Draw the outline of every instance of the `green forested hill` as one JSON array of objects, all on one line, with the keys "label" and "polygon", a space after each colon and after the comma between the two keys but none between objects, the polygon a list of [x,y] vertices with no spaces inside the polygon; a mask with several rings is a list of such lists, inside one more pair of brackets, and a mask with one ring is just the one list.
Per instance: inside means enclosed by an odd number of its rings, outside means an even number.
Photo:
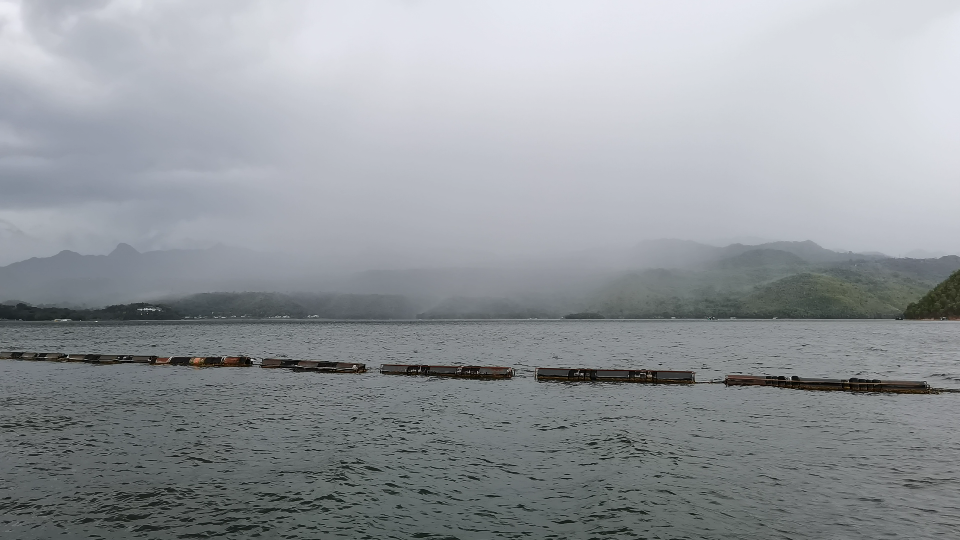
[{"label": "green forested hill", "polygon": [[914,319],[937,318],[945,317],[952,318],[960,318],[960,271],[957,271],[916,302],[909,305],[904,314],[905,318]]},{"label": "green forested hill", "polygon": [[57,307],[39,307],[19,302],[13,305],[7,304],[0,304],[0,320],[39,321],[49,321],[57,319],[65,319],[81,321],[88,320],[157,320],[178,319],[182,316],[168,306],[155,304],[139,303],[119,305],[113,305],[98,309],[80,309]]},{"label": "green forested hill", "polygon": [[759,318],[779,317],[786,318],[881,318],[895,316],[901,312],[902,308],[883,301],[860,285],[830,275],[807,273],[803,273],[778,280],[770,284],[761,287],[743,300],[739,316]]},{"label": "green forested hill", "polygon": [[183,315],[196,318],[227,317],[243,317],[252,318],[283,317],[296,318],[315,317],[327,319],[389,319],[412,318],[416,315],[419,306],[407,298],[399,295],[302,293],[288,294],[261,292],[219,292],[196,294],[168,301],[169,305]]},{"label": "green forested hill", "polygon": [[811,263],[794,254],[769,249],[746,252],[705,266],[697,270],[660,269],[634,272],[621,276],[602,287],[580,308],[614,318],[693,317],[869,318],[894,317],[903,313],[908,304],[915,302],[947,275],[960,267],[960,258],[954,256],[925,260],[903,259],[882,259]]},{"label": "green forested hill", "polygon": [[0,320],[43,321],[58,319],[87,320],[159,320],[231,318],[303,318],[312,317],[328,319],[393,319],[414,318],[422,307],[404,296],[390,295],[319,294],[288,294],[264,292],[218,292],[190,295],[180,298],[167,299],[155,304],[142,303],[114,305],[96,309],[80,309],[57,307],[38,307],[21,302],[0,304]]},{"label": "green forested hill", "polygon": [[[901,259],[837,254],[811,243],[775,243],[752,249],[742,245],[712,251],[683,267],[586,274],[578,280],[551,281],[548,271],[538,286],[507,280],[500,292],[491,293],[488,287],[472,285],[484,279],[484,272],[468,272],[446,289],[469,293],[416,294],[417,288],[396,288],[411,293],[389,294],[238,292],[206,293],[154,300],[154,304],[126,304],[97,309],[74,309],[32,306],[20,301],[0,303],[0,319],[49,320],[56,318],[111,320],[204,318],[303,318],[346,319],[542,318],[589,314],[612,318],[778,317],[783,318],[869,318],[905,316],[919,318],[960,317],[960,257],[950,256],[933,259]],[[438,280],[444,273],[434,270],[423,274],[410,271],[425,283]],[[498,277],[510,276],[504,269]],[[19,289],[8,294],[15,298]]]}]

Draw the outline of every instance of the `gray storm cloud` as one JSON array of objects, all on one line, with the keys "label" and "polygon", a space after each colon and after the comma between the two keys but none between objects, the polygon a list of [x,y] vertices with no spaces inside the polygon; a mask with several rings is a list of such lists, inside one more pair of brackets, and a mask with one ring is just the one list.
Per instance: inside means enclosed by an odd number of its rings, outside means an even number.
[{"label": "gray storm cloud", "polygon": [[66,249],[102,253],[123,241],[143,249],[204,246],[219,242],[259,249],[308,252],[321,260],[358,260],[375,266],[393,258],[413,265],[515,257],[667,237],[706,240],[744,235],[793,240],[812,239],[830,247],[900,254],[915,248],[960,252],[955,206],[960,193],[960,7],[953,1],[897,2],[271,2],[0,1],[0,264]]}]

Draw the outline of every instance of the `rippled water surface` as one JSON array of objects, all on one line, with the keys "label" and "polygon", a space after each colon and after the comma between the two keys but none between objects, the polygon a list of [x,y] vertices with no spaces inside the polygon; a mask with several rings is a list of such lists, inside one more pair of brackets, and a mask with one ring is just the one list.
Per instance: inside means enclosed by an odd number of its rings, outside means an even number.
[{"label": "rippled water surface", "polygon": [[875,395],[702,385],[679,387],[593,383],[538,383],[531,377],[534,366],[574,366],[694,369],[702,382],[730,373],[922,379],[937,387],[960,388],[960,323],[782,321],[495,321],[354,323],[294,322],[248,323],[0,323],[0,349],[98,353],[280,356],[361,362],[472,363],[516,366],[519,377],[506,381],[472,381],[360,374],[334,375],[245,368],[207,368],[0,361],[0,538],[49,538],[639,538],[817,539],[828,538],[957,538],[960,530],[960,395]]}]

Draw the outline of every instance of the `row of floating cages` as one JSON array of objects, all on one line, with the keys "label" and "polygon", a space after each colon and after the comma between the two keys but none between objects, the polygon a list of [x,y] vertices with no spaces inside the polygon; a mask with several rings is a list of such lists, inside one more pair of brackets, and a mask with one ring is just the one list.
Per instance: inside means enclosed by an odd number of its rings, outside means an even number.
[{"label": "row of floating cages", "polygon": [[417,375],[462,378],[481,379],[505,379],[512,378],[515,373],[514,368],[495,366],[447,366],[425,365],[387,364],[383,364],[380,369],[380,373],[392,375]]},{"label": "row of floating cages", "polygon": [[0,359],[11,359],[41,361],[75,362],[98,363],[153,363],[158,358],[154,356],[124,355],[79,354],[24,352],[5,351],[0,353]]},{"label": "row of floating cages", "polygon": [[67,355],[63,353],[46,353],[30,352],[8,351],[2,351],[0,354],[0,359],[13,359],[26,360],[49,361],[61,361],[67,357]]},{"label": "row of floating cages", "polygon": [[[841,379],[744,375],[727,375],[723,381],[726,386],[767,386],[808,390],[825,390],[859,392],[912,393],[924,394],[944,391],[932,388],[924,381],[883,380],[857,378]],[[253,365],[253,359],[245,356],[210,356],[206,357],[174,356],[76,354],[18,351],[0,351],[0,359],[38,361],[79,362],[101,364],[134,363],[204,367],[247,367]],[[624,382],[658,384],[695,384],[695,372],[668,370],[629,370],[574,368],[536,368],[535,375],[536,380],[559,381]],[[379,373],[393,375],[416,375],[479,379],[510,379],[516,374],[514,368],[497,366],[449,366],[393,364],[383,364]],[[259,363],[262,368],[284,368],[296,371],[308,371],[329,373],[363,373],[367,371],[366,364],[325,361],[266,358]]]},{"label": "row of floating cages", "polygon": [[336,362],[330,361],[302,360],[279,358],[264,358],[260,364],[260,368],[269,368],[273,369],[280,368],[291,369],[295,371],[306,371],[328,373],[362,373],[366,372],[366,365],[362,363]]},{"label": "row of floating cages", "polygon": [[[248,367],[254,365],[253,358],[245,356],[208,356],[204,357],[186,356],[172,356],[168,357],[129,355],[43,353],[15,351],[1,351],[0,359],[95,363],[102,364],[129,363],[141,363],[157,365],[191,366],[198,367]],[[348,363],[302,360],[274,359],[268,358],[261,361],[261,367],[268,368],[276,367],[291,368],[298,371],[361,373],[366,371],[366,365],[359,363]]]},{"label": "row of floating cages", "polygon": [[585,381],[608,382],[623,382],[657,384],[695,384],[695,372],[691,371],[657,370],[628,370],[606,369],[570,368],[537,368],[535,374],[536,380],[557,381]]},{"label": "row of floating cages", "polygon": [[856,378],[842,379],[792,377],[778,376],[729,375],[725,377],[724,384],[728,386],[768,386],[808,390],[823,390],[861,392],[916,393],[924,394],[938,391],[931,388],[927,382],[922,381],[885,380]]},{"label": "row of floating cages", "polygon": [[41,353],[31,352],[2,351],[0,355],[0,359],[34,360],[43,361],[78,362],[102,364],[135,363],[169,365],[218,366],[244,367],[252,365],[252,358],[243,356],[189,357],[161,357],[149,355],[124,355],[90,354]]}]

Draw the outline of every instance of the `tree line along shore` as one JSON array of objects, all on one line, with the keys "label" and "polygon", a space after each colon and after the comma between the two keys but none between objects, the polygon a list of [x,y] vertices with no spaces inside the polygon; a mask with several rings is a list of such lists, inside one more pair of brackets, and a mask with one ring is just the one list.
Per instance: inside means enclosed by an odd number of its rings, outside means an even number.
[{"label": "tree line along shore", "polygon": [[[591,310],[564,313],[542,309],[527,309],[506,299],[490,301],[475,313],[456,309],[457,298],[448,299],[432,309],[423,310],[422,303],[399,295],[296,295],[258,292],[222,293],[201,293],[163,302],[118,304],[99,308],[77,308],[50,306],[36,306],[23,302],[0,303],[0,320],[29,321],[154,320],[239,319],[324,319],[357,320],[428,319],[514,319],[547,318],[583,319],[714,318],[859,318],[960,319],[960,269],[897,314],[888,310],[866,311],[856,309],[865,304],[857,293],[824,286],[823,281],[830,276],[796,275],[776,290],[779,294],[766,294],[765,303],[753,304],[732,299],[699,309],[682,309],[678,300],[657,310],[636,314]],[[464,304],[476,303],[476,299],[461,299]]]}]

